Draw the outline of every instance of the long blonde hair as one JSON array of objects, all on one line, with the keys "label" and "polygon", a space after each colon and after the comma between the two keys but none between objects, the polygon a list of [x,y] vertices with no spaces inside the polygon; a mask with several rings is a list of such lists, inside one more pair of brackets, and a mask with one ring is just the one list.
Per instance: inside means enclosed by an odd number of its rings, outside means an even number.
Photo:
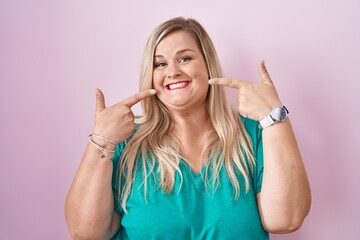
[{"label": "long blonde hair", "polygon": [[[138,161],[142,161],[144,195],[146,199],[148,177],[158,175],[159,186],[167,193],[171,193],[174,187],[175,175],[178,171],[182,182],[182,175],[179,167],[180,159],[179,150],[181,145],[170,131],[173,121],[170,112],[156,96],[142,100],[143,115],[137,119],[138,129],[128,141],[120,159],[118,174],[119,200],[124,211],[126,211],[126,202],[131,192],[137,169]],[[212,182],[215,190],[218,185],[220,170],[224,166],[235,191],[234,198],[237,199],[240,195],[240,187],[237,172],[244,178],[246,191],[250,188],[249,175],[253,171],[254,163],[253,152],[251,140],[244,127],[237,111],[232,109],[225,92],[224,87],[210,85],[206,101],[208,113],[213,129],[208,135],[202,156],[205,163],[205,181],[208,186]],[[204,28],[196,20],[179,17],[167,21],[157,27],[150,36],[146,45],[142,61],[140,80],[140,91],[153,88],[152,76],[153,72],[153,59],[156,46],[164,37],[173,32],[181,30],[187,31],[195,40],[205,59],[210,78],[223,77],[221,68],[214,45]],[[208,178],[211,170],[211,180]]]}]

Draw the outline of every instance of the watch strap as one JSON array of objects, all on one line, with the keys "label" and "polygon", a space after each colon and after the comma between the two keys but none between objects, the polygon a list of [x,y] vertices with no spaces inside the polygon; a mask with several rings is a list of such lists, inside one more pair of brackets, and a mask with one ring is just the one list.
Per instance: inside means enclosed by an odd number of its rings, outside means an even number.
[{"label": "watch strap", "polygon": [[261,120],[260,119],[260,124],[263,129],[270,126],[274,124],[275,122],[271,116],[271,113],[265,117]]},{"label": "watch strap", "polygon": [[272,125],[278,122],[284,121],[288,116],[289,112],[287,108],[283,105],[279,107],[276,108],[283,108],[286,112],[286,117],[282,120],[278,121],[272,117],[272,113],[273,113],[275,107],[273,107],[273,110],[269,113],[271,114],[269,114],[261,120],[259,122],[261,126],[263,129]]}]

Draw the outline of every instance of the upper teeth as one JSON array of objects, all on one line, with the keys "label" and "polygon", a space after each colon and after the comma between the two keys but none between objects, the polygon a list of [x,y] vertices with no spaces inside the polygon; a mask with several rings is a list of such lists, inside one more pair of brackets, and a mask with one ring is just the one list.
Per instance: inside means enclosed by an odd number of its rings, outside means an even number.
[{"label": "upper teeth", "polygon": [[169,89],[173,89],[183,87],[187,85],[187,82],[178,82],[180,83],[171,84],[169,85]]}]

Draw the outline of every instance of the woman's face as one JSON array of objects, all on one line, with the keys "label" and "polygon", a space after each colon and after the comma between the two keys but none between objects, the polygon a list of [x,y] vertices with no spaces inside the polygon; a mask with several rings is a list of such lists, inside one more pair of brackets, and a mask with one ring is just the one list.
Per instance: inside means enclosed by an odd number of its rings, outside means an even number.
[{"label": "woman's face", "polygon": [[209,78],[206,63],[202,54],[196,43],[196,42],[188,32],[181,30],[172,33],[163,38],[156,47],[154,57],[153,80],[153,85],[157,92],[157,95],[161,102],[170,110],[191,110],[200,107],[204,107],[206,104],[206,98],[209,86],[208,81]]}]

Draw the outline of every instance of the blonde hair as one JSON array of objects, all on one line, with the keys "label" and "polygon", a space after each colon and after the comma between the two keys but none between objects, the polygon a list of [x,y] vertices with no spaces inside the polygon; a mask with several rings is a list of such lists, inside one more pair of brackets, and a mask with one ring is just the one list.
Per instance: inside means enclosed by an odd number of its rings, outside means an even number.
[{"label": "blonde hair", "polygon": [[[138,161],[142,161],[143,184],[145,200],[147,189],[147,180],[149,176],[158,176],[159,186],[167,193],[171,193],[174,187],[175,175],[178,171],[182,182],[182,175],[179,167],[180,159],[179,150],[181,144],[171,132],[172,122],[171,115],[166,106],[155,96],[147,98],[142,101],[143,115],[137,119],[138,129],[128,141],[121,157],[118,169],[119,200],[124,211],[126,211],[126,202],[131,192],[137,169]],[[208,135],[208,140],[204,147],[202,156],[205,163],[205,179],[206,185],[212,184],[214,191],[219,184],[220,169],[224,166],[235,191],[234,198],[237,199],[240,195],[240,186],[237,176],[239,172],[244,179],[247,192],[250,188],[249,173],[253,173],[254,160],[251,140],[244,127],[237,111],[232,109],[225,92],[224,87],[210,85],[206,101],[209,116],[213,129]],[[153,88],[153,83],[152,79],[155,48],[164,37],[173,32],[181,30],[187,31],[196,41],[206,61],[208,72],[210,78],[223,77],[222,70],[213,43],[205,30],[196,20],[179,17],[167,21],[157,27],[150,36],[146,45],[142,61],[140,80],[140,91]],[[208,177],[211,170],[211,179]]]}]

